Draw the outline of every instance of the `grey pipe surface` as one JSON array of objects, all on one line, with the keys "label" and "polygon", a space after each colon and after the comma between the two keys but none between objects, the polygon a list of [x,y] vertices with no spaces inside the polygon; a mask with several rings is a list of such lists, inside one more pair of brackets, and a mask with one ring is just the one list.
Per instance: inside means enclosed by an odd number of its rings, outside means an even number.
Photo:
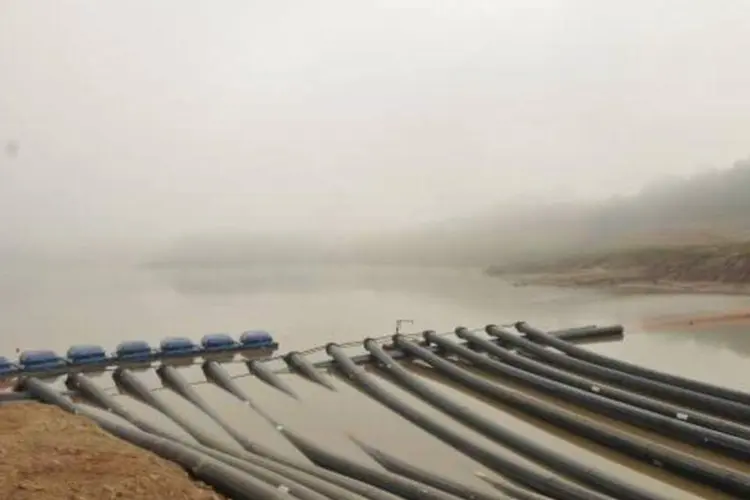
[{"label": "grey pipe surface", "polygon": [[718,386],[701,381],[663,372],[634,364],[629,362],[600,354],[578,347],[534,327],[525,322],[518,322],[515,329],[532,339],[555,348],[574,358],[640,377],[693,391],[729,401],[741,403],[750,407],[750,394],[739,390]]},{"label": "grey pipe surface", "polygon": [[[365,347],[380,363],[380,368],[386,371],[405,387],[430,404],[450,415],[460,422],[478,431],[487,437],[520,454],[529,458],[552,470],[611,497],[626,500],[668,500],[664,498],[621,480],[595,468],[585,466],[565,455],[498,424],[492,420],[475,413],[425,384],[391,359],[375,342],[365,340]],[[394,335],[394,343],[401,348],[420,357],[434,354],[399,335]]]},{"label": "grey pipe surface", "polygon": [[485,446],[475,443],[397,398],[381,387],[374,378],[352,362],[343,350],[337,344],[329,344],[327,348],[328,354],[334,358],[337,367],[371,397],[421,428],[492,470],[537,491],[559,498],[574,500],[586,500],[612,498],[607,496],[598,494],[589,489],[564,480],[554,475],[535,470],[495,453]]},{"label": "grey pipe surface", "polygon": [[[579,415],[551,403],[539,400],[505,388],[472,374],[439,356],[432,354],[421,357],[421,353],[415,351],[413,355],[425,361],[439,372],[449,374],[465,387],[474,392],[501,403],[516,406],[526,413],[601,445],[632,457],[649,465],[664,469],[693,481],[701,483],[731,494],[750,495],[750,476],[718,465],[714,463],[652,442],[647,439],[601,425],[592,419],[581,419]],[[501,363],[481,356],[462,346],[437,336],[433,338],[429,332],[425,335],[430,341],[440,345],[446,351],[472,361],[478,356],[485,358],[481,365],[496,366],[500,370],[506,368]]]}]

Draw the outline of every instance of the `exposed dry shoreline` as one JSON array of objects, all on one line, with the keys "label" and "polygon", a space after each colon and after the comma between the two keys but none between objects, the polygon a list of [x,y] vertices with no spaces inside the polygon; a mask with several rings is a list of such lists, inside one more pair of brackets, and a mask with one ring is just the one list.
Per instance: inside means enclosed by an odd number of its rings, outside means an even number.
[{"label": "exposed dry shoreline", "polygon": [[192,480],[183,469],[146,451],[118,439],[106,433],[86,418],[66,413],[55,407],[38,403],[25,402],[0,405],[0,498],[18,500],[102,499],[144,499],[219,500],[223,498],[206,486]]},{"label": "exposed dry shoreline", "polygon": [[750,244],[742,242],[729,244],[671,247],[645,247],[571,256],[562,258],[492,267],[487,270],[488,274],[511,280],[517,285],[542,285],[572,287],[594,287],[610,289],[614,291],[638,293],[691,293],[750,294]]}]

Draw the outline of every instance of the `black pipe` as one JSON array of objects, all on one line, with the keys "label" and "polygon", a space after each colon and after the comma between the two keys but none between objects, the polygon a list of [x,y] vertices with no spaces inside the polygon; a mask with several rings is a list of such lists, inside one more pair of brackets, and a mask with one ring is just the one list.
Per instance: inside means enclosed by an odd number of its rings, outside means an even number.
[{"label": "black pipe", "polygon": [[[525,413],[610,449],[632,457],[651,466],[663,469],[690,480],[707,485],[731,494],[740,494],[744,498],[750,498],[750,476],[741,472],[723,467],[706,460],[652,442],[647,439],[604,425],[553,404],[510,390],[470,373],[454,364],[428,351],[424,353],[414,349],[413,355],[470,390],[494,401],[517,408]],[[440,343],[446,351],[471,361],[476,353],[447,339],[431,336],[428,332],[427,337],[431,342]]]},{"label": "black pipe", "polygon": [[292,351],[284,356],[284,360],[291,369],[312,381],[319,384],[328,389],[335,391],[335,386],[318,370],[317,370],[307,358],[296,351]]},{"label": "black pipe", "polygon": [[[331,453],[317,445],[291,431],[276,421],[253,403],[249,397],[218,363],[204,363],[203,368],[207,378],[253,408],[262,417],[266,420],[286,439],[312,461],[331,472],[335,472],[352,479],[376,488],[374,494],[398,491],[398,495],[408,494],[407,498],[440,498],[441,492],[405,479],[392,474],[386,474],[368,467],[356,463],[346,458]],[[355,491],[363,496],[374,493],[359,489]]]},{"label": "black pipe", "polygon": [[[95,421],[101,428],[114,435],[135,445],[148,450],[183,467],[199,480],[211,486],[218,492],[235,500],[286,500],[290,498],[289,491],[274,486],[258,478],[199,452],[195,450],[131,427],[126,427],[107,420],[94,414],[90,414],[86,416]],[[313,500],[313,497],[303,496],[297,496],[296,491],[291,495],[295,498]],[[324,500],[328,497],[318,496],[314,500]]]},{"label": "black pipe", "polygon": [[115,425],[125,432],[137,432],[145,434],[144,439],[149,436],[154,440],[176,444],[191,452],[243,472],[253,478],[261,481],[272,487],[274,491],[286,494],[281,498],[287,499],[290,495],[301,500],[332,500],[339,497],[332,497],[324,495],[299,483],[291,478],[260,466],[210,448],[185,444],[177,440],[160,437],[132,427],[126,427],[112,422],[82,407],[82,414],[95,421],[107,430],[121,437],[122,435],[111,430],[107,425]]},{"label": "black pipe", "polygon": [[624,339],[624,328],[619,325],[606,326],[602,327],[594,325],[587,325],[589,326],[578,327],[548,332],[549,334],[567,342],[577,344],[583,344],[604,342],[620,340]]},{"label": "black pipe", "polygon": [[374,460],[386,469],[397,474],[407,477],[419,482],[430,485],[439,489],[469,500],[503,500],[496,495],[492,495],[476,489],[443,476],[432,473],[382,451],[374,447],[369,445],[358,439],[351,437],[352,440],[366,453]]},{"label": "black pipe", "polygon": [[[750,436],[750,429],[740,425],[713,417],[696,415],[696,420],[690,419],[690,410],[685,410],[626,391],[599,385],[593,382],[507,351],[465,330],[457,330],[457,335],[494,356],[496,360],[481,356],[472,358],[473,363],[545,393],[580,405],[595,412],[632,425],[664,434],[697,446],[713,450],[729,456],[743,460],[750,458],[750,442],[743,436]],[[700,425],[701,416],[703,421],[741,433],[743,437]],[[646,409],[642,406],[656,407],[662,410],[667,409],[667,415]]]},{"label": "black pipe", "polygon": [[[398,495],[406,496],[413,499],[436,499],[453,500],[427,488],[423,488],[411,481],[358,464],[348,459],[329,452],[290,431],[273,420],[272,425],[287,439],[314,462],[327,468],[344,474]],[[156,371],[169,387],[202,410],[230,434],[244,448],[253,451],[254,444],[235,430],[203,400],[178,371],[172,367],[162,366]]]},{"label": "black pipe", "polygon": [[719,386],[688,378],[662,372],[632,363],[596,353],[570,344],[529,325],[525,322],[519,322],[514,326],[521,332],[529,337],[559,350],[574,358],[634,375],[700,393],[750,406],[750,394],[739,390]]},{"label": "black pipe", "polygon": [[368,467],[357,462],[331,453],[315,445],[305,438],[295,433],[290,432],[287,437],[298,449],[319,466],[338,471],[348,476],[353,477],[378,487],[406,499],[415,500],[460,500],[460,498],[449,493],[420,482],[416,481],[388,472]]},{"label": "black pipe", "polygon": [[581,486],[569,482],[549,473],[534,470],[496,453],[484,446],[473,442],[434,419],[415,409],[391,394],[377,383],[374,377],[353,363],[340,346],[332,343],[325,347],[329,355],[334,358],[336,365],[346,376],[369,396],[416,425],[483,465],[528,487],[557,498],[589,500],[607,498]]},{"label": "black pipe", "polygon": [[175,441],[158,437],[135,428],[130,428],[114,423],[91,412],[82,411],[76,405],[45,382],[34,378],[24,380],[24,388],[40,400],[57,406],[66,411],[75,414],[84,414],[96,421],[98,425],[112,434],[135,445],[148,450],[164,458],[180,465],[200,480],[211,486],[217,491],[238,500],[267,499],[271,500],[289,498],[277,489],[247,474]]},{"label": "black pipe", "polygon": [[259,379],[271,386],[283,392],[296,399],[299,399],[295,391],[279,377],[279,375],[270,370],[261,360],[251,360],[246,363],[249,371]]},{"label": "black pipe", "polygon": [[495,477],[491,477],[477,471],[476,476],[483,480],[498,490],[510,495],[513,500],[550,500],[550,497],[545,496],[532,491],[509,482]]},{"label": "black pipe", "polygon": [[[292,462],[273,453],[269,457],[245,451],[237,451],[226,445],[216,449],[205,446],[187,442],[142,420],[129,412],[110,395],[105,392],[85,376],[75,374],[71,381],[71,385],[76,389],[85,400],[107,409],[140,429],[194,448],[227,463],[228,457],[234,460],[238,459],[278,473],[332,498],[356,500],[363,498],[371,498],[375,500],[397,500],[386,493],[370,497],[357,495],[345,487],[336,484],[336,479],[341,484],[353,483],[353,480],[342,476],[334,478],[335,474],[318,468],[300,464],[295,466]],[[258,451],[263,447],[257,446]]]},{"label": "black pipe", "polygon": [[28,392],[31,396],[40,401],[56,406],[69,413],[74,414],[78,413],[76,405],[68,398],[64,396],[58,391],[54,390],[48,383],[33,377],[25,377],[19,380],[19,387]]},{"label": "black pipe", "polygon": [[[651,500],[661,498],[638,487],[633,486],[597,469],[585,466],[573,460],[568,456],[551,449],[502,426],[489,419],[477,414],[466,407],[457,403],[425,384],[391,359],[375,341],[365,340],[364,345],[379,364],[378,367],[384,370],[396,380],[398,384],[413,392],[421,399],[451,416],[458,421],[476,430],[485,436],[522,455],[541,464],[549,469],[575,480],[595,490],[613,497],[628,500]],[[405,351],[418,356],[434,355],[422,347],[408,340],[401,335],[394,335],[394,344]]]},{"label": "black pipe", "polygon": [[245,450],[265,456],[272,454],[272,451],[263,447],[249,439],[227,422],[221,414],[212,408],[174,367],[167,365],[161,365],[156,371],[163,384],[197,407],[213,420]]},{"label": "black pipe", "polygon": [[742,404],[655,381],[594,364],[551,350],[521,338],[494,325],[487,325],[486,332],[490,335],[497,338],[502,342],[518,347],[531,354],[537,359],[579,374],[606,381],[628,389],[638,391],[646,395],[667,399],[674,402],[715,415],[720,416],[744,423],[750,423],[750,407]]},{"label": "black pipe", "polygon": [[225,446],[221,441],[215,438],[195,425],[161,399],[159,394],[149,391],[145,384],[132,373],[129,369],[123,368],[118,368],[112,376],[116,384],[122,391],[140,401],[158,410],[172,420],[200,443],[213,448],[220,449]]}]

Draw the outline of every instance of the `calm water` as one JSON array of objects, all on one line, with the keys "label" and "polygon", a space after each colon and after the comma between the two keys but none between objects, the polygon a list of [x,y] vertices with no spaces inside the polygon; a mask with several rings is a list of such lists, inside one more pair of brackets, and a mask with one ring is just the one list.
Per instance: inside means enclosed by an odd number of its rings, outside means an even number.
[{"label": "calm water", "polygon": [[[124,339],[143,339],[156,343],[165,336],[184,335],[197,339],[206,332],[238,332],[259,327],[272,332],[284,350],[310,347],[330,341],[346,341],[389,333],[397,318],[414,319],[413,330],[432,329],[446,332],[459,324],[474,327],[523,319],[548,329],[585,324],[625,323],[627,341],[591,347],[612,355],[684,375],[750,390],[750,381],[738,375],[746,370],[750,348],[750,333],[738,328],[719,332],[645,333],[638,330],[643,318],[684,313],[702,313],[746,307],[750,300],[739,296],[659,295],[628,296],[540,287],[515,287],[477,271],[355,268],[350,267],[231,270],[154,271],[118,268],[73,267],[69,268],[17,268],[6,270],[0,280],[1,328],[0,353],[12,355],[14,349],[49,348],[64,352],[71,343],[97,343],[111,348]],[[303,398],[299,403],[249,376],[240,383],[277,420],[352,458],[368,462],[369,458],[347,438],[350,434],[402,458],[419,461],[420,465],[484,487],[472,474],[483,468],[364,396],[337,378],[335,393],[291,375],[286,377]],[[445,394],[587,464],[603,468],[675,498],[722,498],[680,482],[642,470],[639,466],[558,431],[466,395],[439,379],[426,379]],[[265,421],[225,393],[205,383],[196,388],[235,425],[257,441],[294,456],[299,456]],[[381,381],[397,395],[474,440],[505,454],[506,450],[446,418],[386,380]],[[169,391],[159,391],[171,404],[192,415],[200,425],[229,441],[229,437],[206,417]],[[157,418],[154,411],[134,401],[124,400],[138,412]],[[189,368],[180,370],[191,381],[203,381],[200,370]],[[152,372],[140,375],[152,388],[161,385]],[[160,417],[162,424],[174,431],[174,425]],[[109,388],[112,382],[101,377],[99,383]],[[231,368],[239,374],[245,369],[239,364]]]}]

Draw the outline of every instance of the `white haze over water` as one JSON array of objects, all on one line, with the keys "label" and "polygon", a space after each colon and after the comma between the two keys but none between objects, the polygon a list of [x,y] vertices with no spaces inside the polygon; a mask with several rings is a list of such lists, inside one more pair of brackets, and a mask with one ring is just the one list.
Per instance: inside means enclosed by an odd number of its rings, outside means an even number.
[{"label": "white haze over water", "polygon": [[665,175],[686,175],[708,165],[725,166],[750,153],[750,67],[743,61],[750,50],[750,1],[444,1],[410,0],[289,2],[164,0],[119,2],[0,0],[0,153],[0,223],[4,247],[67,250],[86,248],[154,248],[187,234],[236,233],[260,231],[370,231],[421,224],[488,209],[500,202],[527,196],[537,200],[590,199],[633,191]]}]

